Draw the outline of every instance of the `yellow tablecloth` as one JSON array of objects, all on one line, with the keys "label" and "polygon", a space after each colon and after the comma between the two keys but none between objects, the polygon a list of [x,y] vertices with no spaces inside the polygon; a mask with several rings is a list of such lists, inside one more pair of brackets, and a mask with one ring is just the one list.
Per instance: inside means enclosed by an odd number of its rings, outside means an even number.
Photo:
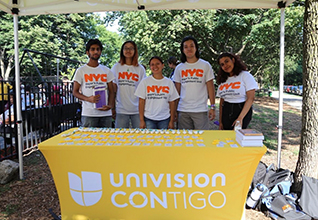
[{"label": "yellow tablecloth", "polygon": [[145,132],[128,130],[80,131],[74,128],[39,144],[39,148],[44,155],[50,167],[58,193],[60,202],[62,219],[88,219],[129,220],[218,220],[226,219],[231,220],[241,219],[249,186],[258,163],[262,156],[266,151],[266,147],[242,147],[237,144],[234,131],[179,131],[159,131]]}]

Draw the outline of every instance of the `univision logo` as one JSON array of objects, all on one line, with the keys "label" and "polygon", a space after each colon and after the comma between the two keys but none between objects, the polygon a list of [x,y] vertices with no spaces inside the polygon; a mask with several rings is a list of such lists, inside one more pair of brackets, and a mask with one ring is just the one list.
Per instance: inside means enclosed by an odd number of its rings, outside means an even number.
[{"label": "univision logo", "polygon": [[73,199],[76,203],[82,206],[91,206],[95,204],[101,199],[102,193],[102,186],[101,175],[100,173],[92,172],[86,172],[82,171],[81,173],[81,177],[80,177],[73,173],[69,172],[68,173],[70,192]]}]

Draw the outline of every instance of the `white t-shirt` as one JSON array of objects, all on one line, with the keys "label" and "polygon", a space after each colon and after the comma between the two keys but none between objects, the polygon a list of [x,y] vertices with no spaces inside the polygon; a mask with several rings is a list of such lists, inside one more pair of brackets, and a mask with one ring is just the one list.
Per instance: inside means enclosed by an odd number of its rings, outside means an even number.
[{"label": "white t-shirt", "polygon": [[138,108],[139,102],[138,97],[134,95],[135,91],[139,84],[141,80],[145,78],[146,74],[145,70],[143,66],[139,64],[138,66],[126,65],[127,64],[121,65],[120,63],[116,63],[112,68],[112,72],[113,72],[115,77],[114,82],[117,86],[116,105],[116,112],[120,114],[138,114],[139,112]]},{"label": "white t-shirt", "polygon": [[230,77],[225,81],[227,82],[222,83],[218,86],[217,95],[218,96],[224,99],[224,101],[231,103],[240,103],[245,102],[247,98],[246,93],[247,91],[255,89],[258,89],[258,86],[254,78],[250,73],[246,71],[242,71],[238,76],[234,76]]},{"label": "white t-shirt", "polygon": [[154,78],[153,76],[149,76],[141,81],[139,85],[136,90],[135,95],[140,98],[145,99],[145,107],[144,116],[150,119],[155,120],[164,120],[170,117],[170,113],[169,102],[173,101],[179,98],[179,96],[174,84],[171,80],[165,77],[159,80]]},{"label": "white t-shirt", "polygon": [[176,68],[174,73],[173,80],[174,82],[181,83],[180,99],[177,110],[183,112],[204,112],[208,111],[207,101],[208,99],[207,82],[214,79],[214,73],[210,64],[204,60],[200,59],[194,63],[189,63],[187,62],[179,64]]},{"label": "white t-shirt", "polygon": [[[75,74],[74,81],[78,82],[81,86],[81,90],[82,94],[88,97],[94,95],[94,88],[97,86],[102,86],[106,88],[107,90],[107,83],[108,83],[114,80],[114,75],[110,69],[100,64],[96,67],[91,67],[86,64],[77,69],[77,70]],[[112,114],[111,110],[105,111],[98,110],[94,107],[94,103],[86,102],[88,101],[83,101],[82,104],[82,116],[96,117],[111,116]]]}]

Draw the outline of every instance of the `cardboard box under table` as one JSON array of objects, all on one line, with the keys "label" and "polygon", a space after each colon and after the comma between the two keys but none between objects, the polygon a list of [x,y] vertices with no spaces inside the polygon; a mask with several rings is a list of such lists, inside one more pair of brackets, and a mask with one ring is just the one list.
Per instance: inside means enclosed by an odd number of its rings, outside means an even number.
[{"label": "cardboard box under table", "polygon": [[241,219],[249,186],[258,163],[266,151],[266,147],[242,147],[237,144],[234,131],[173,131],[161,131],[155,130],[153,134],[147,130],[122,130],[86,131],[73,128],[40,144],[39,148],[46,158],[52,173],[58,193],[60,202],[62,219],[93,219],[122,220],[199,220],[224,219],[234,220]]}]

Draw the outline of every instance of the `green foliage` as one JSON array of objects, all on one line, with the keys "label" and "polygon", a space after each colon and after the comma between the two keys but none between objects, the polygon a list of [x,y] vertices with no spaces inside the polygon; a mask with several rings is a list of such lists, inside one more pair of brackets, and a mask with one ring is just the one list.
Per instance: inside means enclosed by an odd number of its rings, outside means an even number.
[{"label": "green foliage", "polygon": [[[137,44],[141,63],[147,66],[149,59],[153,56],[159,56],[166,60],[171,56],[180,57],[180,42],[186,35],[192,35],[198,40],[201,58],[209,61],[216,73],[219,67],[216,61],[219,54],[225,51],[231,51],[241,56],[250,71],[262,87],[277,86],[279,81],[280,27],[280,20],[281,14],[279,9],[251,9],[237,10],[172,10],[121,12],[108,12],[103,20],[97,14],[70,14],[29,16],[19,17],[19,34],[21,51],[26,48],[73,59],[86,63],[87,59],[85,52],[85,42],[92,38],[99,38],[105,46],[101,59],[101,63],[109,67],[119,60],[119,51],[123,40],[134,40]],[[302,33],[304,8],[303,1],[298,0],[285,9],[285,82],[292,82],[296,84],[301,84],[302,70],[301,66],[302,58]],[[12,16],[0,11],[0,23],[1,27],[0,58],[6,67],[12,64],[13,46],[13,31]],[[55,75],[57,70],[56,59],[49,59],[39,55],[32,56],[42,75]],[[23,75],[37,75],[30,59],[24,57],[21,68]],[[119,18],[121,35],[106,30],[105,24],[110,24]],[[78,67],[70,62],[60,61],[60,70],[64,72]],[[164,74],[168,76],[171,71],[166,64]],[[1,74],[4,74],[5,69],[1,68]]]},{"label": "green foliage", "polygon": [[297,56],[292,56],[294,57],[288,56],[285,59],[285,77],[284,83],[287,85],[302,85],[303,72],[302,65],[302,57],[300,58]]},{"label": "green foliage", "polygon": [[[241,56],[251,72],[261,85],[270,86],[277,86],[279,81],[280,25],[281,11],[278,9],[257,9],[237,10],[174,10],[126,12],[121,12],[111,13],[106,16],[105,21],[111,23],[114,19],[119,18],[120,31],[121,31],[125,40],[133,40],[137,43],[141,62],[146,65],[151,57],[155,55],[160,56],[165,60],[172,56],[180,57],[180,43],[185,36],[192,35],[198,40],[200,49],[200,57],[210,62],[214,70],[218,70],[218,66],[216,60],[219,54],[225,51],[231,51]],[[298,1],[285,9],[285,37],[286,41],[285,56],[297,63],[302,60],[302,46],[303,6],[302,1]],[[295,66],[286,65],[286,72],[294,72]],[[167,76],[171,71],[167,69],[165,71]]]},{"label": "green foliage", "polygon": [[61,70],[60,75],[61,73],[61,78],[63,78],[65,76],[69,78],[67,79],[72,79],[72,78],[75,73],[76,69],[74,68],[68,68],[68,70],[67,68],[65,72],[62,72]]},{"label": "green foliage", "polygon": [[[101,63],[111,67],[119,58],[119,53],[118,51],[122,41],[118,34],[106,30],[103,20],[96,14],[89,13],[87,14],[67,14],[49,15],[27,16],[19,17],[19,34],[20,58],[24,48],[71,59],[79,61],[83,63],[87,62],[87,56],[85,52],[85,45],[88,40],[92,38],[99,38],[105,47],[101,59]],[[10,59],[14,53],[13,36],[13,27],[12,16],[0,11],[1,38],[0,45],[0,59],[3,63],[0,73],[3,75],[12,62]],[[78,68],[78,63],[74,63],[70,61],[60,60],[58,67],[56,58],[51,58],[31,53],[29,53],[42,76],[53,75],[57,74],[57,68],[63,72]],[[36,77],[38,75],[31,60],[27,54],[25,54],[21,64],[21,76]],[[9,75],[13,76],[15,72],[11,71]]]}]

